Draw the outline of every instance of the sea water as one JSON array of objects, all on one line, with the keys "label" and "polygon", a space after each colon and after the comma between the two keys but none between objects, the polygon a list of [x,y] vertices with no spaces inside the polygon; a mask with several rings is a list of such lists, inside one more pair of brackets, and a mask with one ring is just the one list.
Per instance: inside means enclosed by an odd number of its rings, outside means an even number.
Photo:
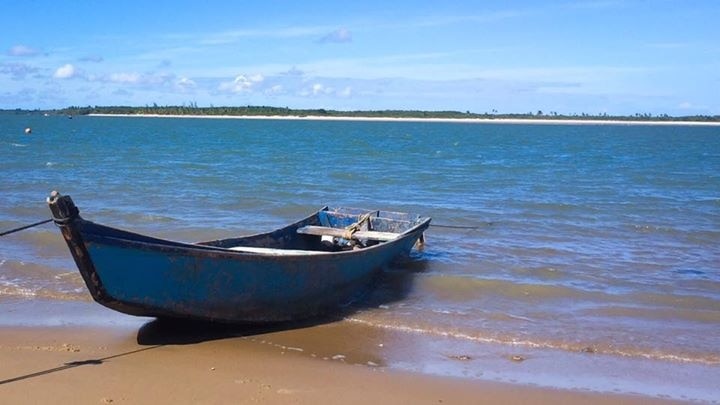
[{"label": "sea water", "polygon": [[[53,189],[72,196],[86,219],[155,236],[190,242],[260,232],[282,226],[326,205],[414,212],[434,218],[425,249],[393,267],[365,306],[346,316],[345,322],[406,337],[405,347],[388,355],[388,366],[422,372],[581,389],[628,392],[682,399],[713,401],[720,398],[720,234],[720,126],[586,125],[541,125],[470,123],[110,117],[68,117],[0,114],[0,232],[50,217],[44,199]],[[0,239],[0,303],[16,298],[73,301],[90,300],[58,230],[51,223]],[[514,371],[509,362],[524,363]]]}]

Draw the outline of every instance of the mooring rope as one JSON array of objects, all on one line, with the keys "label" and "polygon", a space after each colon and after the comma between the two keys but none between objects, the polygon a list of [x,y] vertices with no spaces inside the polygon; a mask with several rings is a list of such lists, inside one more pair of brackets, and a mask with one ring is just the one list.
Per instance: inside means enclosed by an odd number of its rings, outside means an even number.
[{"label": "mooring rope", "polygon": [[343,237],[344,239],[351,240],[354,233],[359,230],[363,223],[369,220],[374,211],[361,215],[358,221],[350,225],[345,228],[345,233]]},{"label": "mooring rope", "polygon": [[[54,219],[49,219],[41,221],[32,224],[13,229],[0,233],[0,236],[4,236],[24,230],[51,222]],[[436,224],[432,224],[429,226],[439,228],[459,229],[463,229],[476,230],[481,228],[478,226],[464,226],[454,225]],[[358,230],[360,225],[365,221],[369,219],[370,216],[366,214],[368,216],[363,216],[358,222],[353,224],[347,228],[348,235],[350,238],[353,232]]]},{"label": "mooring rope", "polygon": [[4,236],[10,234],[24,230],[47,223],[48,223],[54,220],[52,219],[49,219],[45,220],[28,225],[13,229],[0,233],[0,236]]}]

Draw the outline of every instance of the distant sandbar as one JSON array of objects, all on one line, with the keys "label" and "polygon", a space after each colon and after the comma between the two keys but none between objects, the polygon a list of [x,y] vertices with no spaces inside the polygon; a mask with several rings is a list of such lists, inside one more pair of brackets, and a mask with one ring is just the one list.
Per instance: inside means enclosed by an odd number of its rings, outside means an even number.
[{"label": "distant sandbar", "polygon": [[560,119],[490,118],[422,118],[366,117],[318,116],[276,116],[200,115],[144,114],[89,114],[89,116],[108,117],[180,118],[227,119],[268,120],[310,120],[333,121],[365,121],[388,122],[431,122],[454,123],[501,124],[534,124],[557,125],[650,125],[673,126],[720,126],[720,122],[692,121],[673,121],[607,120],[572,119]]}]

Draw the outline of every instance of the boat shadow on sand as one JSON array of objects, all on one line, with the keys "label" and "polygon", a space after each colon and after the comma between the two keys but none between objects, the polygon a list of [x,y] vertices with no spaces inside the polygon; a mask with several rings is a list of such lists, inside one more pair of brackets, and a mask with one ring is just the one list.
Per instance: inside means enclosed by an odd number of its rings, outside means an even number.
[{"label": "boat shadow on sand", "polygon": [[209,341],[253,336],[258,335],[306,328],[340,321],[346,317],[360,311],[375,308],[405,299],[412,289],[415,274],[426,272],[429,263],[424,257],[420,256],[406,259],[397,263],[379,275],[369,288],[359,294],[353,302],[345,306],[336,308],[333,312],[297,321],[254,324],[234,324],[164,318],[155,319],[141,326],[137,334],[137,343],[144,346],[171,345],[181,345],[194,344]]}]

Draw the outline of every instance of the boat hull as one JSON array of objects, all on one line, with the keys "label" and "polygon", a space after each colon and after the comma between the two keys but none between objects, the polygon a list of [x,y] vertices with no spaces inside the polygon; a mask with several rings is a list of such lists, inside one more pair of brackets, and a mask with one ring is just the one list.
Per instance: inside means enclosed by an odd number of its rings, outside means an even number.
[{"label": "boat hull", "polygon": [[246,237],[191,244],[162,240],[125,231],[84,220],[77,212],[65,217],[55,209],[53,214],[93,298],[102,305],[124,313],[140,316],[177,318],[227,322],[274,322],[302,319],[337,311],[358,299],[372,284],[374,279],[385,266],[410,252],[429,224],[429,218],[420,221],[393,240],[358,249],[334,252],[312,251],[308,254],[266,254],[229,250],[229,245],[256,246],[263,240],[267,249],[302,248],[313,245],[320,237],[309,235],[298,235],[297,230],[304,226],[321,224],[323,210],[290,226],[268,233]]}]

